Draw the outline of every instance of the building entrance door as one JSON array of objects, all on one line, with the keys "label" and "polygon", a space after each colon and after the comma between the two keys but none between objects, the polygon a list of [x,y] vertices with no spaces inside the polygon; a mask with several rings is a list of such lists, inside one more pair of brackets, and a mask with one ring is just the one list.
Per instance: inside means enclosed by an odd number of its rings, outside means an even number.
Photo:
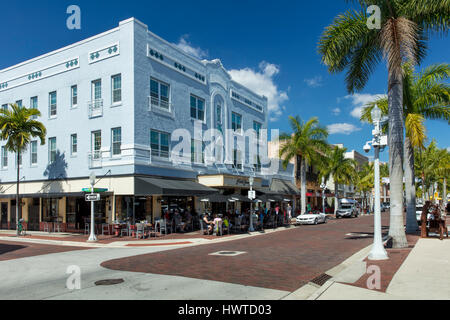
[{"label": "building entrance door", "polygon": [[8,211],[8,203],[1,203],[1,207],[0,224],[0,229],[7,229],[8,225],[7,217]]},{"label": "building entrance door", "polygon": [[32,203],[29,207],[28,216],[28,225],[27,227],[29,231],[39,231],[39,227],[40,205],[40,200],[41,199],[37,198],[35,200],[34,198]]}]

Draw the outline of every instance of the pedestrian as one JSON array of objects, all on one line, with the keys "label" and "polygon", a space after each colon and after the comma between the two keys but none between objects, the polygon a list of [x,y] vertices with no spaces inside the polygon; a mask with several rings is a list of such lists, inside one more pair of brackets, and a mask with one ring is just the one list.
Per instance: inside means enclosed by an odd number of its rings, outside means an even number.
[{"label": "pedestrian", "polygon": [[290,204],[288,204],[287,210],[289,222],[291,221],[292,217],[292,208]]}]

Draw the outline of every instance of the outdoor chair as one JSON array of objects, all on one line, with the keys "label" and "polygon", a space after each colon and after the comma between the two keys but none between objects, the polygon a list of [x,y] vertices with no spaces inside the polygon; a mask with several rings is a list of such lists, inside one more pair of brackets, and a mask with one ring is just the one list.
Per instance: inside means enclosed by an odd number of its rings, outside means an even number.
[{"label": "outdoor chair", "polygon": [[126,236],[130,236],[130,229],[128,223],[127,226],[125,228],[121,228],[120,232],[120,236],[123,236],[125,234]]},{"label": "outdoor chair", "polygon": [[48,222],[44,222],[43,227],[43,231],[46,232],[50,233],[50,229],[49,224]]},{"label": "outdoor chair", "polygon": [[143,240],[145,237],[145,229],[143,224],[136,224],[136,238],[139,239],[139,236],[142,235]]},{"label": "outdoor chair", "polygon": [[163,220],[159,220],[159,230],[160,234],[163,234],[163,230],[165,235],[169,234],[168,233],[168,225],[166,219],[161,219]]},{"label": "outdoor chair", "polygon": [[110,225],[105,223],[103,225],[102,223],[101,229],[102,235],[108,234],[106,235],[111,235],[110,229]]}]

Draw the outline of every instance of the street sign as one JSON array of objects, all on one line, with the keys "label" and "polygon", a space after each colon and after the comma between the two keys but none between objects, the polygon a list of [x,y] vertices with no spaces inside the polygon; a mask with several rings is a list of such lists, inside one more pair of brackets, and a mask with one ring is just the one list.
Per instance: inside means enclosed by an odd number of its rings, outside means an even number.
[{"label": "street sign", "polygon": [[100,201],[100,194],[86,194],[85,196],[85,200],[88,202]]},{"label": "street sign", "polygon": [[248,193],[248,197],[251,201],[252,200],[256,199],[256,191],[249,191]]},{"label": "street sign", "polygon": [[[97,193],[104,193],[108,191],[108,189],[98,188],[94,188],[94,192]],[[82,191],[83,192],[91,193],[92,191],[92,189],[90,188],[83,188]]]}]

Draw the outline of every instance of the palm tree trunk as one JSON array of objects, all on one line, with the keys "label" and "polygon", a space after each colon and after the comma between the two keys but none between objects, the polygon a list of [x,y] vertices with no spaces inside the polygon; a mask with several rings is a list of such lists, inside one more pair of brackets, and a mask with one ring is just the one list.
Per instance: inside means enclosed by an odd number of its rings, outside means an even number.
[{"label": "palm tree trunk", "polygon": [[335,190],[335,194],[334,215],[336,216],[339,205],[338,194],[338,185],[336,181],[334,183]]},{"label": "palm tree trunk", "polygon": [[303,156],[301,159],[301,213],[303,216],[306,212],[306,160]]},{"label": "palm tree trunk", "polygon": [[389,234],[393,240],[393,248],[404,248],[408,247],[404,226],[403,209],[403,141],[404,132],[403,109],[403,92],[402,75],[395,72],[391,69],[389,71],[388,97],[389,105],[389,155],[390,171],[391,193],[390,218],[390,227]]},{"label": "palm tree trunk", "polygon": [[446,178],[444,178],[443,185],[443,194],[442,198],[443,200],[444,206],[446,206],[448,202],[447,193],[447,182]]},{"label": "palm tree trunk", "polygon": [[19,190],[20,178],[19,180],[20,172],[20,154],[21,153],[17,152],[17,180],[16,199],[16,235],[19,236],[19,230],[18,226],[19,220],[19,205],[20,207],[19,198]]},{"label": "palm tree trunk", "polygon": [[405,137],[405,145],[404,154],[405,162],[404,166],[405,170],[405,181],[406,203],[407,212],[406,217],[406,233],[410,234],[414,234],[418,231],[418,227],[416,213],[416,194],[415,185],[414,162],[414,150],[408,137]]}]

